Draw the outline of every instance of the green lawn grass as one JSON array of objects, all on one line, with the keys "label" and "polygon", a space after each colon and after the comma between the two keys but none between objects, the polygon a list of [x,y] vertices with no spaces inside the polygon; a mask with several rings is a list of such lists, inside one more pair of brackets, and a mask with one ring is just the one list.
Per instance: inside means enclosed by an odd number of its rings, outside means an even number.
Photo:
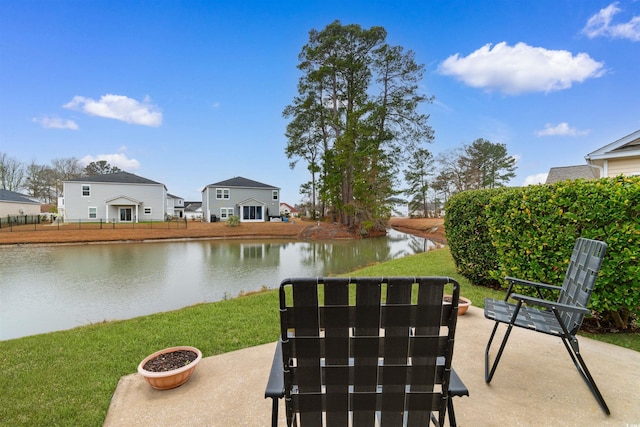
[{"label": "green lawn grass", "polygon": [[[0,408],[0,426],[102,426],[113,393],[120,377],[136,372],[137,364],[149,354],[159,349],[179,345],[190,345],[199,348],[205,357],[274,341],[278,335],[278,310],[277,291],[266,291],[221,302],[197,305],[174,311],[127,320],[101,323],[73,329],[0,342],[0,389],[3,393]],[[414,255],[375,265],[353,272],[350,276],[397,276],[432,275],[451,276],[460,282],[462,295],[472,300],[474,305],[482,307],[485,296],[502,297],[505,293],[471,285],[468,281],[457,274],[448,249],[443,249],[424,254]],[[640,334],[618,334],[593,337],[597,339],[640,351]]]}]

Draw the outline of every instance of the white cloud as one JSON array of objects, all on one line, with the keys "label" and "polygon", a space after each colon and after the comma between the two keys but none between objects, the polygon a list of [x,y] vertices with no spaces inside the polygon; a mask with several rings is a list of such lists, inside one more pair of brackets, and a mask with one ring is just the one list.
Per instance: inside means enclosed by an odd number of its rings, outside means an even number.
[{"label": "white cloud", "polygon": [[140,162],[135,159],[128,159],[124,153],[117,153],[115,154],[100,154],[95,156],[87,155],[80,159],[79,161],[81,165],[85,166],[93,162],[104,160],[111,166],[115,166],[125,171],[132,171],[140,169]]},{"label": "white cloud", "polygon": [[533,185],[545,183],[548,175],[548,173],[538,173],[540,174],[531,175],[527,176],[524,181],[523,186]]},{"label": "white cloud", "polygon": [[490,90],[498,90],[507,94],[517,94],[529,92],[548,92],[570,88],[574,82],[582,82],[589,78],[600,77],[603,73],[603,63],[595,61],[587,53],[579,53],[575,55],[568,51],[562,50],[550,50],[539,47],[532,47],[522,42],[510,47],[505,41],[494,45],[487,44],[465,57],[456,54],[451,56],[439,65],[438,69],[440,73],[453,76],[470,86]]},{"label": "white cloud", "polygon": [[574,136],[585,135],[589,133],[589,131],[581,131],[571,127],[566,122],[562,122],[554,126],[549,123],[545,124],[545,128],[541,130],[536,131],[535,134],[540,137],[547,136]]},{"label": "white cloud", "polygon": [[151,104],[148,97],[141,102],[123,95],[108,94],[101,97],[98,101],[88,98],[80,96],[76,96],[69,102],[62,107],[82,111],[86,114],[119,120],[127,123],[155,127],[161,126],[162,120],[162,115],[157,106]]},{"label": "white cloud", "polygon": [[632,41],[640,41],[640,16],[633,16],[628,22],[612,24],[613,17],[622,11],[618,6],[618,2],[614,2],[591,17],[590,17],[582,31],[587,37],[592,38],[603,36],[604,37],[628,39]]},{"label": "white cloud", "polygon": [[33,118],[32,121],[40,124],[43,128],[52,129],[61,129],[78,130],[79,126],[72,120],[63,119],[56,117],[50,117],[44,116],[39,119],[37,118]]}]

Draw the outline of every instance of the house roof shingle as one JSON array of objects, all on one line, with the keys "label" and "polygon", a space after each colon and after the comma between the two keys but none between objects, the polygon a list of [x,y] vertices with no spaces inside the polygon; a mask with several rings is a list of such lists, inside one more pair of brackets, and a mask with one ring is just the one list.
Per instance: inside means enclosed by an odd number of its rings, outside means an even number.
[{"label": "house roof shingle", "polygon": [[546,184],[556,183],[557,182],[566,180],[585,179],[590,180],[600,178],[599,169],[593,166],[587,165],[578,165],[576,166],[556,167],[552,167],[549,172],[546,180]]},{"label": "house roof shingle", "polygon": [[291,213],[298,213],[301,211],[295,207],[288,204],[289,203],[281,202],[280,204],[281,208],[283,205],[289,209]]},{"label": "house roof shingle", "polygon": [[202,206],[202,202],[195,202],[193,201],[189,202],[185,201],[185,211],[194,212],[201,208]]},{"label": "house roof shingle", "polygon": [[25,203],[34,204],[39,204],[41,203],[32,199],[28,196],[23,194],[8,190],[4,189],[0,189],[0,201],[13,202]]},{"label": "house roof shingle", "polygon": [[70,182],[80,182],[78,181],[87,182],[110,183],[142,184],[151,184],[162,185],[164,184],[127,172],[119,172],[115,173],[97,175],[93,176],[76,178],[68,180]]},{"label": "house roof shingle", "polygon": [[278,187],[273,186],[255,181],[242,177],[235,177],[230,179],[210,184],[206,187],[213,187],[211,186],[222,187],[234,187],[257,188],[262,188],[277,189]]}]

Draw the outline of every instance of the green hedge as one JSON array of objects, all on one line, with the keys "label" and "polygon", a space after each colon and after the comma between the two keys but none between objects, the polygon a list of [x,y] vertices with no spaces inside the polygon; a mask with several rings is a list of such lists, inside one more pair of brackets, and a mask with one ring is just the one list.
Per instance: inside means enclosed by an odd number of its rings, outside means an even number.
[{"label": "green hedge", "polygon": [[[561,284],[571,251],[577,236],[605,241],[608,245],[608,250],[591,299],[591,309],[620,328],[627,328],[640,311],[640,267],[638,261],[640,254],[640,177],[618,177],[591,181],[579,180],[504,190],[484,190],[458,194],[451,198],[446,207],[447,217],[445,226],[452,254],[460,272],[476,284],[490,285],[506,276],[513,276],[546,283]],[[470,248],[475,242],[480,242],[479,248]],[[482,272],[477,271],[481,265],[488,270]]]},{"label": "green hedge", "polygon": [[448,244],[458,272],[475,284],[490,287],[500,287],[500,281],[490,275],[499,268],[498,257],[492,242],[491,235],[488,229],[487,217],[485,210],[492,196],[501,193],[508,193],[509,191],[502,189],[497,190],[478,190],[458,193],[447,201],[445,208],[446,212],[444,225]]}]

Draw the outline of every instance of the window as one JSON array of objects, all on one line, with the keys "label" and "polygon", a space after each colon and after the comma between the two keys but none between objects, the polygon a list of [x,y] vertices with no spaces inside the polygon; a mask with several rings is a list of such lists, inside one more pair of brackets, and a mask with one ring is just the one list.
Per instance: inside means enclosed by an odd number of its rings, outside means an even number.
[{"label": "window", "polygon": [[273,190],[272,193],[272,199],[274,200],[278,200],[278,190]]},{"label": "window", "polygon": [[89,219],[97,219],[97,207],[89,207],[88,210],[88,215]]},{"label": "window", "polygon": [[229,189],[217,188],[216,191],[216,199],[223,200],[221,199],[228,200],[230,197],[230,191]]},{"label": "window", "polygon": [[221,220],[225,220],[229,218],[228,217],[233,215],[234,213],[234,209],[232,208],[221,208],[220,211],[220,216]]},{"label": "window", "polygon": [[144,207],[143,213],[145,214],[143,215],[151,215],[152,211],[151,207]]},{"label": "window", "polygon": [[82,196],[85,197],[89,197],[90,195],[90,185],[82,185]]}]

